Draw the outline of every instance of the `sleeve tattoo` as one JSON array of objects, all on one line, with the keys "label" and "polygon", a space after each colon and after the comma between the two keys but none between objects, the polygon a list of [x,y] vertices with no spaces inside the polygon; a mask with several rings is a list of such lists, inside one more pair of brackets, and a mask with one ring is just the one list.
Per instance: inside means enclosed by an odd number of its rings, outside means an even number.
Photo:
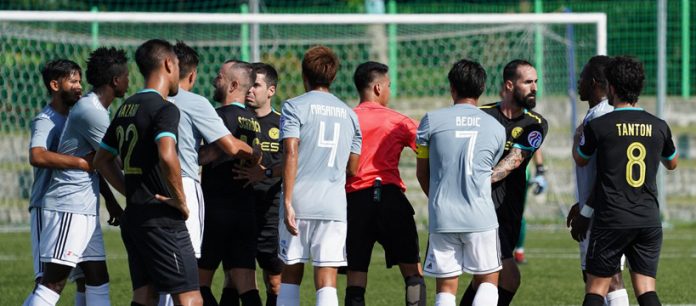
[{"label": "sleeve tattoo", "polygon": [[505,157],[493,168],[493,172],[491,178],[491,183],[495,183],[500,181],[504,179],[509,173],[518,168],[527,157],[532,153],[518,148],[511,148],[510,153]]}]

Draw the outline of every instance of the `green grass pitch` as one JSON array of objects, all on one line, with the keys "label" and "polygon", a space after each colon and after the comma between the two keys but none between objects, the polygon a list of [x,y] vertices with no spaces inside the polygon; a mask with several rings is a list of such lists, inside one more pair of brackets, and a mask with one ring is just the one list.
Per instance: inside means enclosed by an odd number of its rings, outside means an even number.
[{"label": "green grass pitch", "polygon": [[[580,274],[576,243],[570,239],[568,232],[559,226],[531,227],[527,236],[526,250],[529,263],[521,266],[522,284],[514,301],[513,305],[578,305],[582,303],[583,285]],[[665,230],[663,246],[658,275],[658,292],[664,305],[696,304],[696,292],[693,279],[696,269],[696,225],[686,225]],[[20,305],[32,287],[32,265],[28,232],[0,232],[0,305]],[[403,305],[403,282],[397,268],[385,269],[383,251],[377,246],[373,255],[366,297],[367,303],[372,306],[383,305]],[[110,277],[112,305],[129,305],[131,292],[126,253],[117,230],[106,230],[104,234],[106,244]],[[302,287],[302,305],[314,305],[314,290],[310,266],[306,270]],[[58,305],[73,305],[75,287],[71,283],[66,288]],[[428,305],[433,305],[435,293],[434,279],[426,278],[428,299]],[[339,275],[339,300],[342,305],[345,288],[345,276]],[[216,284],[213,288],[214,293],[219,296],[222,279],[220,269],[216,275]],[[460,284],[459,298],[469,280],[469,276],[462,276]],[[631,304],[637,304],[632,289],[628,289]],[[421,249],[425,246],[426,233],[421,233]],[[628,273],[624,271],[624,277],[629,288],[630,284]],[[260,289],[262,298],[265,299],[264,289]],[[259,279],[260,288],[264,287]]]}]

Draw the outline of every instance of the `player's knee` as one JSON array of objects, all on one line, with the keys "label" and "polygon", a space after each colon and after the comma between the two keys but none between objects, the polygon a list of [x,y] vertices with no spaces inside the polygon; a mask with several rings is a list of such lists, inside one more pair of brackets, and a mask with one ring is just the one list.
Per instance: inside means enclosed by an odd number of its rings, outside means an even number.
[{"label": "player's knee", "polygon": [[621,274],[622,273],[617,273],[612,277],[609,289],[610,292],[618,290],[623,289],[625,288]]}]

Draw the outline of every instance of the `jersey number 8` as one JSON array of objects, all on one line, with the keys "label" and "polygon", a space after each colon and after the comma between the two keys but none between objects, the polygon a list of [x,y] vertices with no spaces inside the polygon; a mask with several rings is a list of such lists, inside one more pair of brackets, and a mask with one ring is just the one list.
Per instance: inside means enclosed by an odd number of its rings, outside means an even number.
[{"label": "jersey number 8", "polygon": [[[638,142],[634,142],[629,145],[627,149],[627,153],[628,161],[626,165],[626,179],[628,184],[632,187],[637,188],[642,186],[645,181],[646,165],[644,160],[646,156],[646,149],[644,145]],[[639,170],[639,174],[638,179],[634,179],[634,168],[637,164]],[[637,155],[633,154],[637,151]]]}]

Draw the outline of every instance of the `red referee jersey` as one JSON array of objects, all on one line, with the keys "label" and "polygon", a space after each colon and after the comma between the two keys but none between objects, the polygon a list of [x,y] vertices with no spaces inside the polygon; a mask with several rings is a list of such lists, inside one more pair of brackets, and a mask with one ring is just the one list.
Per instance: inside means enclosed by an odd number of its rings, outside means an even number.
[{"label": "red referee jersey", "polygon": [[406,187],[400,176],[398,166],[401,153],[406,146],[415,151],[416,147],[415,141],[417,128],[416,122],[405,115],[374,102],[363,102],[353,109],[358,117],[363,139],[358,171],[356,175],[347,179],[346,186],[346,191],[351,192],[370,187],[377,177],[381,177],[383,185],[390,184],[399,186],[405,192]]}]

